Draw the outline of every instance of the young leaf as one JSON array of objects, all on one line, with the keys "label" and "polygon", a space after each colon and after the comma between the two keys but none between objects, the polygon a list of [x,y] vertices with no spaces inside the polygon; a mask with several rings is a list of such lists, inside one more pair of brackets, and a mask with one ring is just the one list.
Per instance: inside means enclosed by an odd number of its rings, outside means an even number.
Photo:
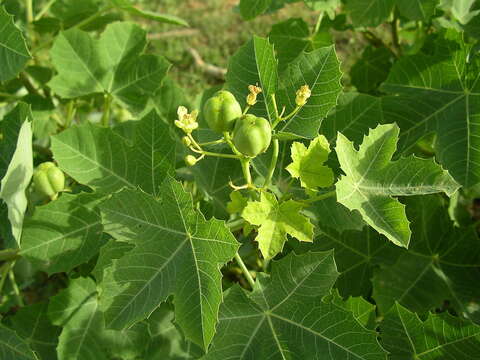
[{"label": "young leaf", "polygon": [[5,247],[18,247],[20,243],[22,231],[24,215],[27,208],[27,198],[25,192],[30,182],[33,172],[32,133],[31,120],[32,122],[32,115],[29,106],[23,103],[19,103],[0,123],[0,132],[5,139],[0,142],[0,149],[2,152],[0,170],[1,187],[0,188],[0,201],[3,200],[7,206],[8,210],[8,217],[11,227],[11,234],[13,238],[7,237]]},{"label": "young leaf", "polygon": [[39,354],[41,359],[56,359],[56,348],[61,330],[62,328],[52,325],[47,315],[48,303],[44,303],[38,303],[19,309],[11,319],[13,327],[19,336],[21,336],[28,343],[32,350]]},{"label": "young leaf", "polygon": [[27,218],[24,224],[20,254],[34,263],[39,264],[41,268],[49,273],[67,272],[91,259],[98,251],[103,244],[101,218],[97,205],[104,199],[103,195],[83,193],[75,195],[64,194],[58,199],[44,206],[37,207],[32,217]]},{"label": "young leaf", "polygon": [[230,200],[227,204],[227,210],[230,214],[241,213],[247,205],[248,203],[248,199],[243,196],[240,191],[232,191],[230,194]]},{"label": "young leaf", "polygon": [[480,275],[480,241],[473,227],[461,229],[454,227],[448,215],[447,207],[442,203],[442,199],[434,195],[430,196],[407,198],[407,215],[416,221],[412,223],[413,236],[409,251],[403,251],[397,262],[390,266],[382,266],[373,279],[373,296],[380,311],[386,313],[396,301],[413,311],[420,313],[426,312],[434,308],[443,307],[446,300],[460,314],[480,322],[480,288],[471,285]]},{"label": "young leaf", "polygon": [[206,221],[200,213],[194,210],[191,196],[185,192],[180,184],[168,178],[163,185],[159,195],[160,201],[149,195],[137,190],[124,190],[102,204],[101,209],[106,232],[112,235],[115,239],[135,244],[135,248],[113,262],[113,266],[105,271],[102,284],[103,290],[101,300],[108,328],[121,329],[147,317],[163,301],[170,295],[174,294],[176,322],[181,327],[187,338],[206,349],[214,335],[218,309],[222,299],[221,276],[219,267],[233,258],[238,248],[238,243],[223,222],[214,219]]},{"label": "young leaf", "polygon": [[260,201],[249,201],[247,205],[242,213],[242,217],[251,224],[259,226],[258,234],[255,240],[259,243],[260,250],[265,259],[271,259],[282,251],[285,242],[288,234],[300,241],[309,242],[313,242],[313,226],[305,215],[300,214],[300,210],[304,207],[301,203],[291,200],[279,204],[275,196],[271,193],[261,192]]},{"label": "young leaf", "polygon": [[411,156],[394,161],[390,161],[395,152],[400,128],[394,124],[378,125],[365,139],[357,151],[354,146],[346,137],[339,133],[337,140],[336,150],[341,167],[346,175],[342,176],[336,185],[338,201],[351,210],[358,210],[367,223],[398,246],[408,247],[411,233],[403,204],[391,196],[403,196],[427,194],[444,192],[448,195],[453,194],[459,187],[452,177],[431,159],[422,159]]},{"label": "young leaf", "polygon": [[13,21],[13,16],[7,13],[3,6],[0,6],[0,82],[13,78],[22,70],[26,62],[31,58],[24,38],[20,30],[15,25]]},{"label": "young leaf", "polygon": [[52,61],[59,73],[48,83],[53,91],[65,98],[74,98],[96,93],[104,93],[109,94],[135,112],[140,112],[146,105],[149,97],[153,96],[160,85],[169,68],[169,64],[163,57],[141,54],[146,45],[146,32],[136,25],[124,22],[120,22],[109,25],[97,41],[85,32],[77,29],[72,29],[61,33],[56,39],[51,51]]},{"label": "young leaf", "polygon": [[278,131],[306,138],[313,138],[318,135],[318,131],[323,119],[336,104],[342,89],[340,82],[341,74],[339,61],[336,54],[334,46],[328,46],[306,53],[305,52],[300,55],[292,62],[286,68],[280,75],[281,83],[277,95],[277,103],[279,107],[286,106],[286,115],[294,110],[296,106],[295,99],[297,90],[304,85],[308,85],[312,93],[305,106],[303,106],[299,112],[286,121],[281,122],[278,127]]},{"label": "young leaf", "polygon": [[440,314],[430,314],[427,319],[423,321],[415,314],[396,303],[380,324],[382,344],[386,350],[390,352],[389,359],[393,360],[414,359],[422,360],[433,359],[451,359],[462,360],[479,359],[480,349],[480,327],[469,322],[452,316],[447,312]]},{"label": "young leaf", "polygon": [[37,360],[38,358],[30,348],[28,344],[25,340],[18,336],[16,332],[10,329],[2,324],[0,324],[0,356],[2,359],[23,360]]},{"label": "young leaf", "polygon": [[291,146],[291,157],[293,162],[289,165],[286,168],[293,178],[300,178],[301,186],[310,190],[317,190],[318,187],[328,187],[333,185],[334,179],[333,171],[327,166],[323,165],[327,160],[330,150],[329,144],[327,140],[323,135],[319,135],[309,143],[308,149],[303,143],[297,142],[293,142]]},{"label": "young leaf", "polygon": [[321,300],[322,296],[328,294],[338,274],[336,270],[332,252],[307,253],[299,256],[292,253],[281,260],[273,262],[271,279],[259,275],[254,293],[248,293],[236,285],[230,289],[221,308],[219,326],[211,348],[205,357],[206,360],[247,358],[254,359],[313,359],[322,353],[322,359],[334,360],[347,358],[369,360],[385,359],[385,353],[379,345],[374,332],[366,329],[357,322],[351,312],[333,303]]},{"label": "young leaf", "polygon": [[274,51],[273,45],[266,39],[255,36],[249,42],[242,47],[230,58],[226,78],[225,88],[233,93],[243,109],[246,103],[246,97],[248,93],[248,86],[257,84],[262,88],[262,92],[257,96],[257,102],[252,108],[250,112],[268,119],[272,122],[275,118],[275,111],[271,95],[275,93],[277,89],[278,76],[277,71],[277,62]]},{"label": "young leaf", "polygon": [[175,149],[175,143],[169,134],[169,127],[159,117],[154,110],[142,119],[134,122],[134,142],[133,146],[125,139],[110,129],[98,127],[89,123],[71,128],[57,135],[52,138],[52,152],[60,168],[80,183],[90,186],[99,191],[106,192],[113,192],[125,186],[130,188],[141,187],[144,191],[156,195],[161,184],[166,175],[173,173],[173,168]]},{"label": "young leaf", "polygon": [[419,54],[403,58],[394,65],[388,78],[382,86],[382,90],[399,96],[387,97],[382,104],[387,117],[395,120],[402,130],[399,145],[400,152],[409,151],[422,137],[433,132],[437,134],[435,147],[438,161],[444,166],[459,183],[468,187],[480,182],[480,132],[478,127],[480,110],[478,106],[480,99],[480,58],[471,56],[471,47],[463,43],[461,35],[454,32],[447,32],[438,44],[438,48],[434,56]]}]

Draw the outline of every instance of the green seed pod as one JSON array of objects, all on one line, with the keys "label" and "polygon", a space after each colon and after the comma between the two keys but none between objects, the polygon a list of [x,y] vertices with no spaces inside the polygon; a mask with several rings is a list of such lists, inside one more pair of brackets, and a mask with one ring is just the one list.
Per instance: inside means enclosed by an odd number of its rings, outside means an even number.
[{"label": "green seed pod", "polygon": [[252,157],[254,157],[261,153],[265,152],[268,148],[271,141],[272,131],[270,123],[264,118],[258,117],[248,114],[237,120],[233,133],[233,142],[236,148],[243,154]]},{"label": "green seed pod", "polygon": [[65,178],[64,174],[54,163],[50,162],[44,162],[37,167],[34,172],[33,177],[33,181],[36,192],[43,196],[46,196],[53,199],[57,196],[58,192],[63,191],[65,186]]},{"label": "green seed pod", "polygon": [[184,160],[187,166],[194,166],[196,164],[197,160],[193,155],[189,155],[185,156]]},{"label": "green seed pod", "polygon": [[210,128],[216,132],[221,133],[232,130],[236,119],[242,116],[242,110],[239,103],[236,100],[233,94],[224,90],[220,90],[204,104],[204,116]]}]

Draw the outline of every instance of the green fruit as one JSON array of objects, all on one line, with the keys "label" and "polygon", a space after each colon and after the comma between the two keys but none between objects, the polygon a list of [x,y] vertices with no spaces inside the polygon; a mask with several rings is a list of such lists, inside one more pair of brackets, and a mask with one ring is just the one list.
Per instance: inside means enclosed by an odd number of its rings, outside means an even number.
[{"label": "green fruit", "polygon": [[271,141],[272,131],[270,123],[264,118],[258,117],[248,114],[237,120],[233,133],[233,142],[236,148],[243,154],[252,157],[254,157],[261,153],[265,152],[268,148]]},{"label": "green fruit", "polygon": [[63,191],[65,186],[65,178],[64,174],[54,163],[50,162],[44,162],[37,167],[34,172],[33,177],[33,181],[36,192],[43,196],[46,196],[53,199],[57,196],[58,192]]},{"label": "green fruit", "polygon": [[213,130],[220,133],[232,130],[236,119],[242,116],[242,110],[240,105],[236,100],[233,94],[224,90],[220,90],[204,104],[204,115],[209,127]]}]

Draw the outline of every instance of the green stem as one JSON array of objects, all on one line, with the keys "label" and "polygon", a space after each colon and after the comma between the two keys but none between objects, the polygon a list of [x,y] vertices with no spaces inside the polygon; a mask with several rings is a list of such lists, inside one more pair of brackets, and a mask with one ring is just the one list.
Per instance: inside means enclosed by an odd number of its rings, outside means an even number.
[{"label": "green stem", "polygon": [[235,259],[238,264],[240,267],[245,277],[252,289],[254,288],[255,284],[255,282],[252,277],[248,269],[238,253],[238,251],[235,255]]},{"label": "green stem", "polygon": [[231,232],[234,232],[239,230],[242,229],[245,224],[245,220],[242,218],[240,218],[226,223],[226,224],[229,228]]},{"label": "green stem", "polygon": [[105,12],[110,10],[114,8],[114,6],[105,6],[97,12],[91,16],[85,19],[74,26],[74,28],[81,28],[89,24],[102,16]]},{"label": "green stem", "polygon": [[242,171],[246,182],[248,186],[248,187],[252,187],[252,178],[250,170],[250,165],[251,159],[247,158],[241,158],[240,160],[242,168]]},{"label": "green stem", "polygon": [[33,3],[32,5],[33,0],[25,0],[26,12],[27,20],[28,24],[30,24],[34,21],[33,12]]},{"label": "green stem", "polygon": [[277,105],[276,98],[275,94],[271,94],[272,102],[274,107],[276,119],[275,118],[275,122],[277,122],[279,118],[278,106]]},{"label": "green stem", "polygon": [[247,114],[248,110],[249,112],[250,106],[251,105],[247,105],[243,111],[242,115],[243,115]]},{"label": "green stem", "polygon": [[224,132],[223,135],[225,140],[230,147],[231,149],[236,155],[243,156],[236,148],[232,141],[232,140],[229,133],[228,132]]},{"label": "green stem", "polygon": [[198,145],[203,146],[213,145],[218,144],[225,143],[225,140],[224,139],[221,139],[217,140],[203,143],[199,143]]},{"label": "green stem", "polygon": [[50,0],[40,11],[35,18],[35,21],[37,21],[43,17],[48,11],[50,8],[57,0]]},{"label": "green stem", "polygon": [[398,13],[397,9],[395,9],[394,14],[394,18],[390,24],[391,25],[392,43],[392,44],[396,51],[397,56],[401,56],[402,55],[402,51],[399,40],[398,31],[398,21],[399,21],[398,17]]},{"label": "green stem", "polygon": [[103,114],[102,117],[101,122],[104,127],[109,127],[110,117],[111,95],[105,95],[104,102]]},{"label": "green stem", "polygon": [[9,273],[9,278],[16,297],[17,297],[18,304],[22,307],[24,306],[24,303],[17,284],[15,279],[14,270],[13,270],[15,262],[12,262]]},{"label": "green stem", "polygon": [[75,102],[72,100],[68,102],[67,109],[67,114],[65,124],[65,128],[69,128],[71,124],[76,111],[75,106]]},{"label": "green stem", "polygon": [[305,200],[301,200],[301,202],[309,204],[314,202],[319,201],[332,197],[336,196],[336,191],[334,190],[332,191],[318,195],[315,196]]},{"label": "green stem", "polygon": [[[6,262],[1,266],[0,281],[0,295],[1,295],[5,281],[7,277],[11,267],[11,262]],[[1,296],[0,299],[1,301]]]},{"label": "green stem", "polygon": [[201,151],[190,148],[191,150],[195,152],[206,156],[210,156],[226,158],[237,159],[241,160],[243,158],[239,156],[232,154],[227,154],[210,152],[201,150]]},{"label": "green stem", "polygon": [[320,29],[324,15],[324,14],[323,10],[319,15],[319,16],[316,23],[314,30],[314,34],[317,34]]},{"label": "green stem", "polygon": [[281,122],[287,120],[296,114],[301,108],[301,106],[296,106],[294,110],[289,114],[284,117],[277,117],[277,118],[273,124],[272,127],[272,129],[276,129],[274,128]]},{"label": "green stem", "polygon": [[266,179],[265,180],[263,187],[266,188],[270,185],[273,175],[275,171],[278,159],[279,151],[279,140],[274,138],[273,143],[273,152],[271,160]]}]

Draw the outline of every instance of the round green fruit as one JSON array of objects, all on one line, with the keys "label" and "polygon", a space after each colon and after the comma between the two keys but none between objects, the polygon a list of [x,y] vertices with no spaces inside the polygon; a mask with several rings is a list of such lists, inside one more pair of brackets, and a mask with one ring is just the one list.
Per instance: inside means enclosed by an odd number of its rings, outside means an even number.
[{"label": "round green fruit", "polygon": [[54,163],[50,162],[44,162],[37,167],[34,172],[33,177],[33,181],[36,192],[43,196],[46,196],[52,199],[54,199],[59,192],[64,190],[65,186],[65,178],[64,174]]},{"label": "round green fruit", "polygon": [[235,98],[233,94],[228,91],[222,90],[215,93],[204,105],[204,116],[209,127],[216,132],[221,133],[232,130],[236,119],[242,116],[242,110],[240,105]]},{"label": "round green fruit", "polygon": [[233,133],[233,142],[236,148],[243,154],[252,157],[254,157],[261,153],[265,152],[269,146],[271,141],[272,131],[270,123],[264,118],[258,117],[248,114],[237,120]]}]

